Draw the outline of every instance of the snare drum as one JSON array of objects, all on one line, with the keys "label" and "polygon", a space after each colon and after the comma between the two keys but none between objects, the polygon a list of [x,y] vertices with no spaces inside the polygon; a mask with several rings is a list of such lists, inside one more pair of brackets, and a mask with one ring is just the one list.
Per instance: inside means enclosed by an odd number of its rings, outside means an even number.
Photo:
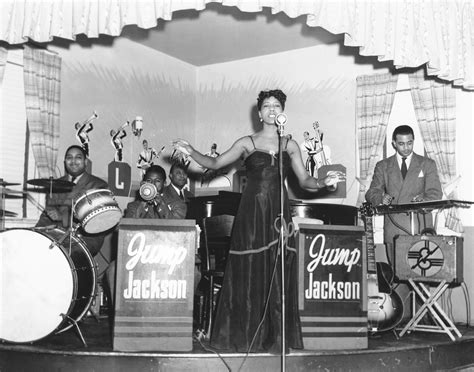
[{"label": "snare drum", "polygon": [[86,192],[76,199],[73,208],[73,213],[80,223],[85,232],[92,234],[103,232],[117,225],[122,217],[122,213],[116,201],[112,192],[106,189],[100,189],[96,190],[91,190]]},{"label": "snare drum", "polygon": [[19,343],[32,342],[43,338],[53,333],[60,333],[70,328],[86,314],[95,296],[97,276],[96,266],[83,240],[60,229],[9,229],[0,233],[0,338],[7,341]]}]

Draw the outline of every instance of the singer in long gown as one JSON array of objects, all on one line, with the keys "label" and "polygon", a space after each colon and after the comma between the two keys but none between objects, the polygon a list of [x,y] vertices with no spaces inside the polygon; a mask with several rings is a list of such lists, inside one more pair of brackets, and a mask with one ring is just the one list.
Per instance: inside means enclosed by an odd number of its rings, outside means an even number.
[{"label": "singer in long gown", "polygon": [[[231,241],[231,245],[222,288],[219,297],[214,325],[211,336],[211,346],[221,350],[243,352],[281,352],[282,341],[281,314],[281,266],[278,246],[279,228],[275,223],[280,211],[279,151],[282,148],[282,172],[285,177],[291,167],[301,187],[309,191],[317,191],[322,188],[337,184],[345,179],[345,175],[337,171],[328,172],[325,178],[315,179],[307,173],[303,163],[299,146],[295,141],[283,136],[283,125],[276,126],[277,117],[282,114],[285,106],[286,96],[280,89],[259,92],[257,103],[258,114],[263,125],[262,130],[250,136],[245,136],[237,140],[226,152],[215,158],[208,157],[193,148],[187,141],[180,139],[173,141],[174,148],[188,155],[203,167],[215,170],[230,165],[243,157],[247,172],[247,185],[242,197],[238,212],[235,218]],[[295,241],[293,236],[288,236],[285,252],[285,321],[285,349],[303,347],[298,309],[297,274]],[[291,222],[287,192],[284,187],[283,192],[285,224]]]},{"label": "singer in long gown", "polygon": [[[267,351],[278,353],[281,347],[281,264],[278,252],[279,231],[275,224],[280,212],[280,186],[278,164],[278,155],[271,154],[267,151],[258,149],[254,145],[254,149],[245,160],[247,175],[247,184],[235,220],[225,275],[214,323],[214,328],[211,339],[211,345],[215,348],[247,353],[255,334],[255,340],[250,351],[255,352]],[[297,269],[295,242],[294,236],[289,236],[286,248],[285,288],[286,298],[286,342],[288,347],[296,349],[303,348],[300,322],[298,310]],[[281,145],[285,147],[283,154],[283,173],[285,178],[291,164],[291,160],[286,150],[288,139],[284,138]],[[284,216],[287,223],[291,221],[286,188],[284,191]],[[257,329],[263,317],[263,321],[258,334]],[[268,306],[265,312],[265,305],[268,297]]]}]

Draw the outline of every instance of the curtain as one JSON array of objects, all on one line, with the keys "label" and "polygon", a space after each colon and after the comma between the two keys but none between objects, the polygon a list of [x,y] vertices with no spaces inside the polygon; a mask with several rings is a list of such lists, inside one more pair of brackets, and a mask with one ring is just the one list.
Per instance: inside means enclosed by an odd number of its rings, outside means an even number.
[{"label": "curtain", "polygon": [[386,74],[358,76],[357,80],[356,97],[356,121],[359,156],[359,176],[358,180],[360,184],[359,194],[357,204],[359,206],[365,201],[365,194],[370,185],[376,163],[381,159],[383,152],[382,150],[389,119],[393,104],[398,79],[398,75],[388,73]]},{"label": "curtain", "polygon": [[5,69],[7,61],[8,51],[4,48],[0,47],[0,84],[2,83]]},{"label": "curtain", "polygon": [[[456,108],[455,91],[448,85],[443,83],[437,82],[433,79],[427,78],[421,69],[409,76],[410,88],[416,116],[424,143],[427,156],[435,161],[437,166],[445,197],[449,199],[457,199],[456,183],[459,179],[456,173],[455,142],[456,138]],[[446,211],[446,227],[456,232],[461,233],[463,229],[457,208],[452,208]]]},{"label": "curtain", "polygon": [[234,6],[244,12],[261,12],[264,6],[270,8],[273,14],[283,12],[292,18],[306,15],[306,24],[310,27],[321,27],[334,34],[344,34],[344,45],[358,48],[361,56],[377,56],[379,61],[393,61],[394,67],[417,67],[426,64],[427,73],[474,91],[474,0],[399,0],[395,1],[367,0],[362,1],[352,0],[222,0],[218,1],[202,0],[85,0],[63,1],[1,0],[0,5],[0,39],[12,44],[24,43],[30,39],[39,42],[47,42],[57,37],[73,40],[79,33],[95,39],[101,34],[118,36],[126,25],[135,24],[142,29],[157,27],[158,20],[171,20],[174,11],[189,9],[204,10],[207,3],[220,3],[224,6]]},{"label": "curtain", "polygon": [[53,53],[47,51],[26,46],[24,50],[24,76],[25,94],[26,114],[29,128],[32,149],[38,171],[39,177],[43,178],[56,177],[55,173],[59,144],[59,120],[60,86],[61,58]]}]

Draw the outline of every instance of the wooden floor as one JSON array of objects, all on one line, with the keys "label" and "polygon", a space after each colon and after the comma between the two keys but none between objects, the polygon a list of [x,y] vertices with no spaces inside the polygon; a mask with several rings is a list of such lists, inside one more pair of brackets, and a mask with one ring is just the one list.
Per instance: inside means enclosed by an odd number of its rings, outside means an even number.
[{"label": "wooden floor", "polygon": [[291,351],[283,359],[281,355],[263,354],[224,354],[218,355],[210,349],[207,341],[193,340],[193,350],[189,352],[118,352],[113,350],[112,343],[111,328],[107,318],[85,317],[80,323],[81,332],[88,347],[84,346],[78,334],[73,328],[59,334],[49,336],[32,344],[22,344],[0,343],[0,371],[98,371],[102,372],[111,371],[270,371],[275,372],[284,369],[288,371],[452,371],[461,371],[470,370],[470,365],[474,365],[474,328],[458,327],[463,336],[453,342],[446,334],[430,333],[416,331],[398,338],[395,332],[391,332],[369,337],[367,349],[323,351],[307,350]]}]

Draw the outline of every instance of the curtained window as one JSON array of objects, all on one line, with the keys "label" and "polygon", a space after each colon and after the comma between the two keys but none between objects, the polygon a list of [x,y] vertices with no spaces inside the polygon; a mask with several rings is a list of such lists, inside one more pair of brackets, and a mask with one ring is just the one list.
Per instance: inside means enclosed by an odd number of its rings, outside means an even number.
[{"label": "curtained window", "polygon": [[24,53],[24,75],[25,97],[26,110],[32,148],[38,170],[39,177],[43,178],[56,177],[55,171],[59,145],[59,118],[61,58],[54,54],[45,50],[30,47],[26,45]]},{"label": "curtained window", "polygon": [[[448,84],[425,77],[424,71],[420,70],[409,75],[410,88],[418,124],[424,141],[427,156],[435,161],[437,166],[444,193],[445,198],[452,199],[457,199],[457,192],[456,188],[459,180],[456,170],[455,143],[456,139],[456,107],[455,92]],[[458,211],[455,207],[445,211],[446,220],[445,224],[448,228],[458,233],[464,232]]]},{"label": "curtained window", "polygon": [[370,185],[374,171],[375,165],[382,157],[386,131],[394,100],[398,76],[390,73],[385,74],[360,76],[357,78],[356,119],[359,159],[359,179],[360,187],[357,205],[361,205],[365,200],[365,194]]}]

